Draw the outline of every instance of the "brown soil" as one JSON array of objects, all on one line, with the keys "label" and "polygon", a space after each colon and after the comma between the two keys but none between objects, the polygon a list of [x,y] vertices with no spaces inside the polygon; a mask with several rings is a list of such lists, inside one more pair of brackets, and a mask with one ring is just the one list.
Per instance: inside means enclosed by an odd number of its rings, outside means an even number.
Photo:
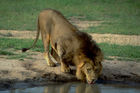
[{"label": "brown soil", "polygon": [[72,24],[73,24],[80,30],[86,30],[90,27],[92,27],[95,26],[93,27],[100,26],[103,21],[91,21],[81,20],[79,19],[83,19],[86,17],[82,16],[72,16],[74,17],[70,17],[69,20]]},{"label": "brown soil", "polygon": [[[125,35],[109,34],[91,34],[91,35],[96,42],[98,43],[102,43],[104,42],[114,44],[127,45],[140,46],[140,41],[139,43],[140,37],[140,35]],[[36,31],[23,31],[7,30],[0,30],[0,37],[14,38],[27,39],[34,39],[36,36]]]},{"label": "brown soil", "polygon": [[[59,81],[63,82],[70,81],[76,81],[76,78],[74,74],[75,72],[75,67],[72,67],[73,71],[74,70],[72,74],[66,74],[61,72],[60,70],[60,66],[59,64],[55,67],[51,67],[47,66],[46,62],[43,57],[43,54],[38,52],[34,52],[34,55],[32,55],[32,59],[24,59],[24,61],[16,60],[17,59],[12,60],[3,58],[0,58],[0,83],[6,83],[6,85],[9,81],[12,82],[17,82],[22,81],[26,82],[31,81],[49,81],[47,80],[55,81]],[[121,81],[134,82],[140,83],[140,63],[132,62],[116,61],[112,61],[106,60],[103,62],[103,71],[101,76],[99,77],[103,80]],[[32,51],[27,51],[30,52]]]},{"label": "brown soil", "polygon": [[140,41],[139,43],[140,37],[140,35],[124,35],[110,34],[91,34],[94,40],[98,42],[99,43],[103,43],[104,42],[113,44],[126,45],[140,46]]}]

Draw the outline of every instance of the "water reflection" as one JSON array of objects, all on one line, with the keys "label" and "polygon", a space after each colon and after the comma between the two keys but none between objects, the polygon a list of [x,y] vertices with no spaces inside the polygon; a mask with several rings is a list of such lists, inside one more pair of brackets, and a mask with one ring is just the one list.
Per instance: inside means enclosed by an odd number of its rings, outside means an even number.
[{"label": "water reflection", "polygon": [[140,88],[139,84],[138,86],[127,85],[123,84],[97,84],[91,85],[83,83],[79,83],[73,82],[74,83],[69,83],[59,84],[53,83],[52,85],[52,83],[46,86],[42,86],[31,88],[26,88],[11,90],[4,91],[0,91],[0,93],[140,93]]},{"label": "water reflection", "polygon": [[8,92],[4,91],[6,92],[3,91],[2,93],[100,93],[99,89],[97,85],[90,85],[83,83],[64,83],[66,84],[53,85],[49,85],[45,87],[38,87],[32,88],[20,89],[12,90]]},{"label": "water reflection", "polygon": [[94,85],[90,85],[83,83],[79,83],[73,84],[75,83],[67,83],[59,86],[53,87],[55,86],[50,86],[46,88],[45,87],[44,93],[100,93],[100,92],[98,88],[98,86]]}]

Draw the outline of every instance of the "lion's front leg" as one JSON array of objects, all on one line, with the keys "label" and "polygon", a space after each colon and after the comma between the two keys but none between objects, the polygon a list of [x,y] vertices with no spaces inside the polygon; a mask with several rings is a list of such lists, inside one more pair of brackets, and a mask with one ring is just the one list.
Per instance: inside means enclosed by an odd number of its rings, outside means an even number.
[{"label": "lion's front leg", "polygon": [[61,71],[67,73],[71,72],[70,71],[70,67],[67,65],[62,61],[61,62]]},{"label": "lion's front leg", "polygon": [[84,74],[79,67],[76,69],[76,75],[77,79],[85,82],[86,81],[85,77],[86,78]]},{"label": "lion's front leg", "polygon": [[64,58],[63,59],[64,55],[65,52],[60,45],[57,45],[58,57],[59,55],[61,66],[61,71],[64,72],[69,73],[71,71],[69,66],[68,65],[67,63],[66,65]]}]

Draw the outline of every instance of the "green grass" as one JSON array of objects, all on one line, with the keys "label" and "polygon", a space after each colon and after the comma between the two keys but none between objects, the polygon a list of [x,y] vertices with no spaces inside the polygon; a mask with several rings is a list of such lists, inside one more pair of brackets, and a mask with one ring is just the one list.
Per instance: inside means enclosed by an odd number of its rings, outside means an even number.
[{"label": "green grass", "polygon": [[74,16],[82,16],[86,17],[80,20],[99,20],[104,22],[99,26],[90,28],[87,32],[104,33],[124,34],[133,34],[140,35],[140,0],[54,0],[56,1],[52,0],[1,0],[0,3],[0,29],[25,30],[34,30],[36,29],[36,25],[37,17],[39,13],[42,9],[49,8],[56,9],[60,11],[68,18]]},{"label": "green grass", "polygon": [[126,24],[125,22],[123,23],[115,23],[105,22],[103,23],[102,24],[102,25],[96,27],[92,27],[88,28],[89,29],[84,31],[84,32],[95,33],[103,34],[107,33],[114,34],[118,34],[133,35],[140,35],[140,27],[139,25],[138,27],[139,23],[137,25],[137,23],[133,25],[132,24],[134,23],[130,24],[132,23],[127,24],[129,23]]},{"label": "green grass", "polygon": [[106,59],[113,59],[108,56],[113,56],[118,57],[115,59],[124,60],[131,60],[140,61],[140,46],[136,46],[126,45],[122,45],[112,44],[103,43],[99,44],[99,45],[103,51]]},{"label": "green grass", "polygon": [[[23,49],[21,48],[26,48],[30,47],[33,42],[33,40],[25,39],[14,39],[4,38],[0,38],[0,43],[1,41],[0,48],[0,55],[4,55],[8,57],[5,58],[9,59],[13,59],[24,60],[25,58],[27,59],[31,59],[33,58],[29,55],[33,55],[28,53],[28,52],[23,53],[17,52],[19,53],[16,53],[16,49],[17,51]],[[38,51],[43,52],[44,49],[43,48],[42,42],[40,39],[36,45],[36,47],[31,50],[34,51]],[[9,49],[13,49],[11,50],[9,52]]]},{"label": "green grass", "polygon": [[4,58],[11,59],[15,59],[24,60],[24,58],[28,59],[32,59],[32,57],[28,56],[31,54],[27,53],[15,53],[16,50],[9,50],[9,48],[5,48],[4,50],[0,50],[0,55],[5,55],[6,57]]},{"label": "green grass", "polygon": [[[139,46],[135,46],[125,45],[123,46],[114,44],[100,43],[99,45],[103,51],[105,56],[105,59],[113,59],[109,57],[112,56],[116,56],[118,60],[127,60],[140,61],[140,48]],[[30,47],[33,42],[33,40],[29,39],[31,40],[27,39],[12,39],[4,38],[0,38],[0,43],[1,41],[0,48],[1,50],[6,51],[8,49],[12,49],[12,48],[16,50],[21,50],[21,49],[26,47]],[[43,52],[44,49],[43,48],[42,42],[43,41],[39,40],[36,46],[34,46],[36,47],[31,50],[34,51],[38,51]],[[19,56],[15,55],[10,58],[20,58],[25,57],[29,54],[24,53],[26,54],[22,54],[22,52]],[[13,52],[15,51],[10,51],[12,52],[5,53],[8,54],[10,56],[16,53]],[[3,52],[2,54],[0,50],[0,55],[5,55]]]},{"label": "green grass", "polygon": [[[1,41],[0,48],[2,50],[9,49],[9,48],[13,49],[20,50],[23,48],[27,48],[31,46],[33,42],[33,40],[31,39],[17,39],[9,38],[11,39],[7,38],[0,38],[0,43]],[[35,48],[33,48],[33,51],[43,51],[43,47],[42,42],[40,39],[37,43]]]},{"label": "green grass", "polygon": [[0,55],[7,55],[7,56],[11,55],[15,55],[15,53],[8,51],[4,50],[0,50]]}]

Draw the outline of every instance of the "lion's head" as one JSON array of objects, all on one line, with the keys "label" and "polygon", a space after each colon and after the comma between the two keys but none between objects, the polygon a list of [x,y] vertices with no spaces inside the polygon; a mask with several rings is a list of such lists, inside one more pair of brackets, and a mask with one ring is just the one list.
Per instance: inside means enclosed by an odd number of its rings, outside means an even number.
[{"label": "lion's head", "polygon": [[100,74],[102,69],[102,65],[100,64],[99,64],[96,66],[89,63],[85,63],[81,68],[82,73],[83,71],[83,76],[86,77],[86,81],[90,84],[94,83],[96,81]]},{"label": "lion's head", "polygon": [[[95,57],[96,60],[89,59],[88,57],[83,56],[79,59],[82,59],[79,61],[81,61],[79,65],[78,66],[76,75],[78,79],[83,80],[81,81],[86,81],[90,84],[96,83],[95,82],[98,78],[101,73],[102,70],[102,66],[101,61],[102,61],[102,58],[100,58],[99,59],[101,59],[101,60],[99,60],[98,59],[99,58],[96,58]],[[100,57],[99,55],[98,57]]]}]

